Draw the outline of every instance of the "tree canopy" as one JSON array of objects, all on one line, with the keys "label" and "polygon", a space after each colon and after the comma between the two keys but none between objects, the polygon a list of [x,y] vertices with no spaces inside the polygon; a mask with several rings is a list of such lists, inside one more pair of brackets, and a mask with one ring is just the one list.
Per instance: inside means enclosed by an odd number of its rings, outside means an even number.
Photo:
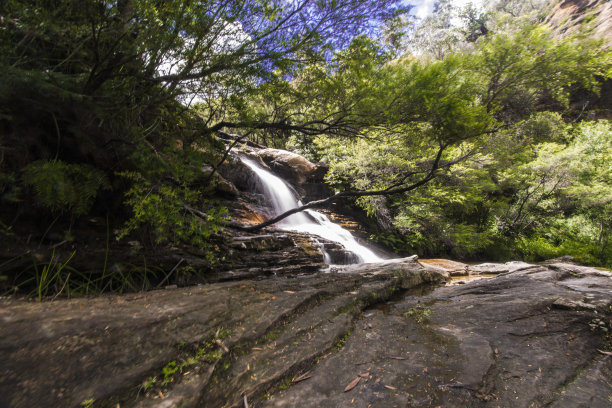
[{"label": "tree canopy", "polygon": [[[143,224],[163,224],[170,213],[180,212],[178,228],[155,228],[158,240],[175,239],[200,221],[182,207],[197,203],[213,214],[221,214],[206,199],[206,190],[199,196],[193,189],[205,164],[218,162],[221,147],[215,133],[225,129],[228,117],[237,123],[234,127],[247,129],[275,125],[275,118],[252,119],[243,112],[247,101],[262,93],[261,89],[279,77],[290,78],[305,64],[323,63],[334,50],[343,48],[359,33],[373,34],[380,22],[395,18],[407,10],[398,0],[264,1],[260,0],[216,1],[142,1],[124,0],[70,1],[9,0],[0,4],[0,67],[3,73],[0,83],[0,111],[4,174],[1,189],[7,197],[19,202],[21,192],[36,191],[34,203],[55,212],[88,212],[96,196],[112,185],[107,198],[123,190],[135,216],[127,225],[128,231]],[[201,240],[217,229],[220,219],[216,216],[205,220]],[[60,193],[54,198],[42,193],[49,185]],[[163,200],[165,207],[146,207],[149,200]],[[80,188],[82,178],[88,179],[87,191]],[[23,183],[17,183],[22,171],[26,176]]]},{"label": "tree canopy", "polygon": [[219,255],[212,238],[226,225],[226,210],[214,198],[217,168],[228,157],[227,135],[293,151],[330,165],[326,180],[336,195],[303,207],[319,206],[338,200],[358,205],[381,226],[372,237],[402,253],[456,256],[462,258],[537,259],[569,252],[595,264],[612,264],[610,236],[610,123],[594,102],[602,84],[612,76],[611,52],[586,32],[562,36],[544,23],[539,12],[513,1],[500,2],[496,10],[454,9],[448,1],[439,1],[433,16],[417,24],[407,14],[410,8],[399,0],[186,0],[169,2],[156,0],[4,0],[0,5],[0,191],[2,206],[0,233],[10,237],[21,214],[44,212],[47,225],[63,218],[70,225],[92,214],[117,214],[116,238],[136,237],[152,245],[186,243],[205,249],[211,262]]}]

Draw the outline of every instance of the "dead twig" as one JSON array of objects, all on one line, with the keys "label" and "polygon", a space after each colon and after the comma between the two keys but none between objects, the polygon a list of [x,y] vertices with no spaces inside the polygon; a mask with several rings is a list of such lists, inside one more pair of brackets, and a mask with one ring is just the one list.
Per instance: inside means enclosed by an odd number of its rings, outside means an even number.
[{"label": "dead twig", "polygon": [[307,372],[296,378],[295,378],[291,381],[293,384],[298,383],[302,381],[306,380],[312,377],[309,372]]},{"label": "dead twig", "polygon": [[164,278],[156,287],[156,288],[160,288],[167,280],[178,267],[181,263],[185,261],[184,257],[183,259],[182,257],[177,264],[175,266]]}]

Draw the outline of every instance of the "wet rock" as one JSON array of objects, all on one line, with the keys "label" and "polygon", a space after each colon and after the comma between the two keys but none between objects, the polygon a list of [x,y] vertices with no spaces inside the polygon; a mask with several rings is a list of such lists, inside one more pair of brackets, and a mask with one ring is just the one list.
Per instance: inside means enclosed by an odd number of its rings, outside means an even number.
[{"label": "wet rock", "polygon": [[234,154],[233,156],[228,157],[225,163],[221,165],[218,169],[219,174],[238,188],[242,192],[251,192],[255,191],[259,183],[257,177],[250,168],[240,161]]},{"label": "wet rock", "polygon": [[[405,269],[412,269],[419,266],[417,254],[409,257],[392,259],[374,263],[357,264],[340,267],[339,271],[345,273],[376,273],[381,271],[386,272],[392,272],[401,271]],[[440,273],[441,276],[447,276],[443,273]]]},{"label": "wet rock", "polygon": [[344,246],[337,242],[327,240],[321,237],[313,237],[316,241],[315,245],[324,255],[324,262],[329,265],[349,265],[361,262],[359,255],[346,249]]},{"label": "wet rock", "polygon": [[229,244],[231,248],[252,249],[261,251],[266,250],[271,250],[294,245],[294,243],[287,234],[266,234],[262,235],[253,235],[233,237],[232,241]]},{"label": "wet rock", "polygon": [[227,245],[226,255],[218,262],[217,269],[205,275],[208,283],[233,280],[264,278],[268,276],[291,276],[299,274],[309,274],[316,273],[325,267],[322,254],[317,247],[318,238],[309,235],[271,229],[266,229],[264,234],[252,234],[236,231]]},{"label": "wet rock", "polygon": [[236,197],[240,194],[237,188],[230,182],[224,179],[224,178],[220,176],[216,178],[216,183],[217,183],[215,187],[218,192],[223,195],[227,197]]},{"label": "wet rock", "polygon": [[256,157],[264,163],[273,172],[285,180],[295,189],[305,202],[330,197],[331,191],[324,181],[324,177],[328,170],[328,165],[324,163],[313,163],[298,154],[283,150],[267,148],[269,149],[253,149],[250,155]]}]

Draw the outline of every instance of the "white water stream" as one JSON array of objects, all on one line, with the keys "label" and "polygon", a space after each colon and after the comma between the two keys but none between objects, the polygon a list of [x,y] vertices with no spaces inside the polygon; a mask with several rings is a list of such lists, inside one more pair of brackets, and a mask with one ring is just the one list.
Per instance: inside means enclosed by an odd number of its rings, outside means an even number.
[{"label": "white water stream", "polygon": [[[308,209],[292,215],[278,222],[277,227],[286,230],[311,234],[339,244],[348,251],[354,254],[359,263],[366,263],[379,262],[385,260],[378,256],[371,250],[357,242],[350,232],[338,225],[333,223],[323,214],[313,210]],[[275,216],[302,205],[294,193],[284,181],[259,165],[256,161],[241,156],[241,160],[260,178],[264,189],[264,194],[272,204]],[[330,264],[330,256],[321,248],[324,255],[324,262]]]}]

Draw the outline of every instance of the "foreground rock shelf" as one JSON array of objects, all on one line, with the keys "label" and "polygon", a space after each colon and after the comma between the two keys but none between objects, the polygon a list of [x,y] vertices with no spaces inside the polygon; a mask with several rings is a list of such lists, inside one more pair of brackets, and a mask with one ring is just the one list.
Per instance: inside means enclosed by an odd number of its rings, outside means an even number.
[{"label": "foreground rock shelf", "polygon": [[408,258],[398,261],[360,266],[341,273],[320,273],[295,277],[238,281],[128,295],[38,303],[7,299],[0,301],[0,407],[46,407],[91,405],[117,407],[292,407],[403,407],[407,406],[480,407],[609,407],[612,403],[612,360],[609,334],[612,303],[612,275],[607,272],[566,264],[543,266],[525,265],[494,277],[456,286],[435,285],[448,279],[448,273]]}]

